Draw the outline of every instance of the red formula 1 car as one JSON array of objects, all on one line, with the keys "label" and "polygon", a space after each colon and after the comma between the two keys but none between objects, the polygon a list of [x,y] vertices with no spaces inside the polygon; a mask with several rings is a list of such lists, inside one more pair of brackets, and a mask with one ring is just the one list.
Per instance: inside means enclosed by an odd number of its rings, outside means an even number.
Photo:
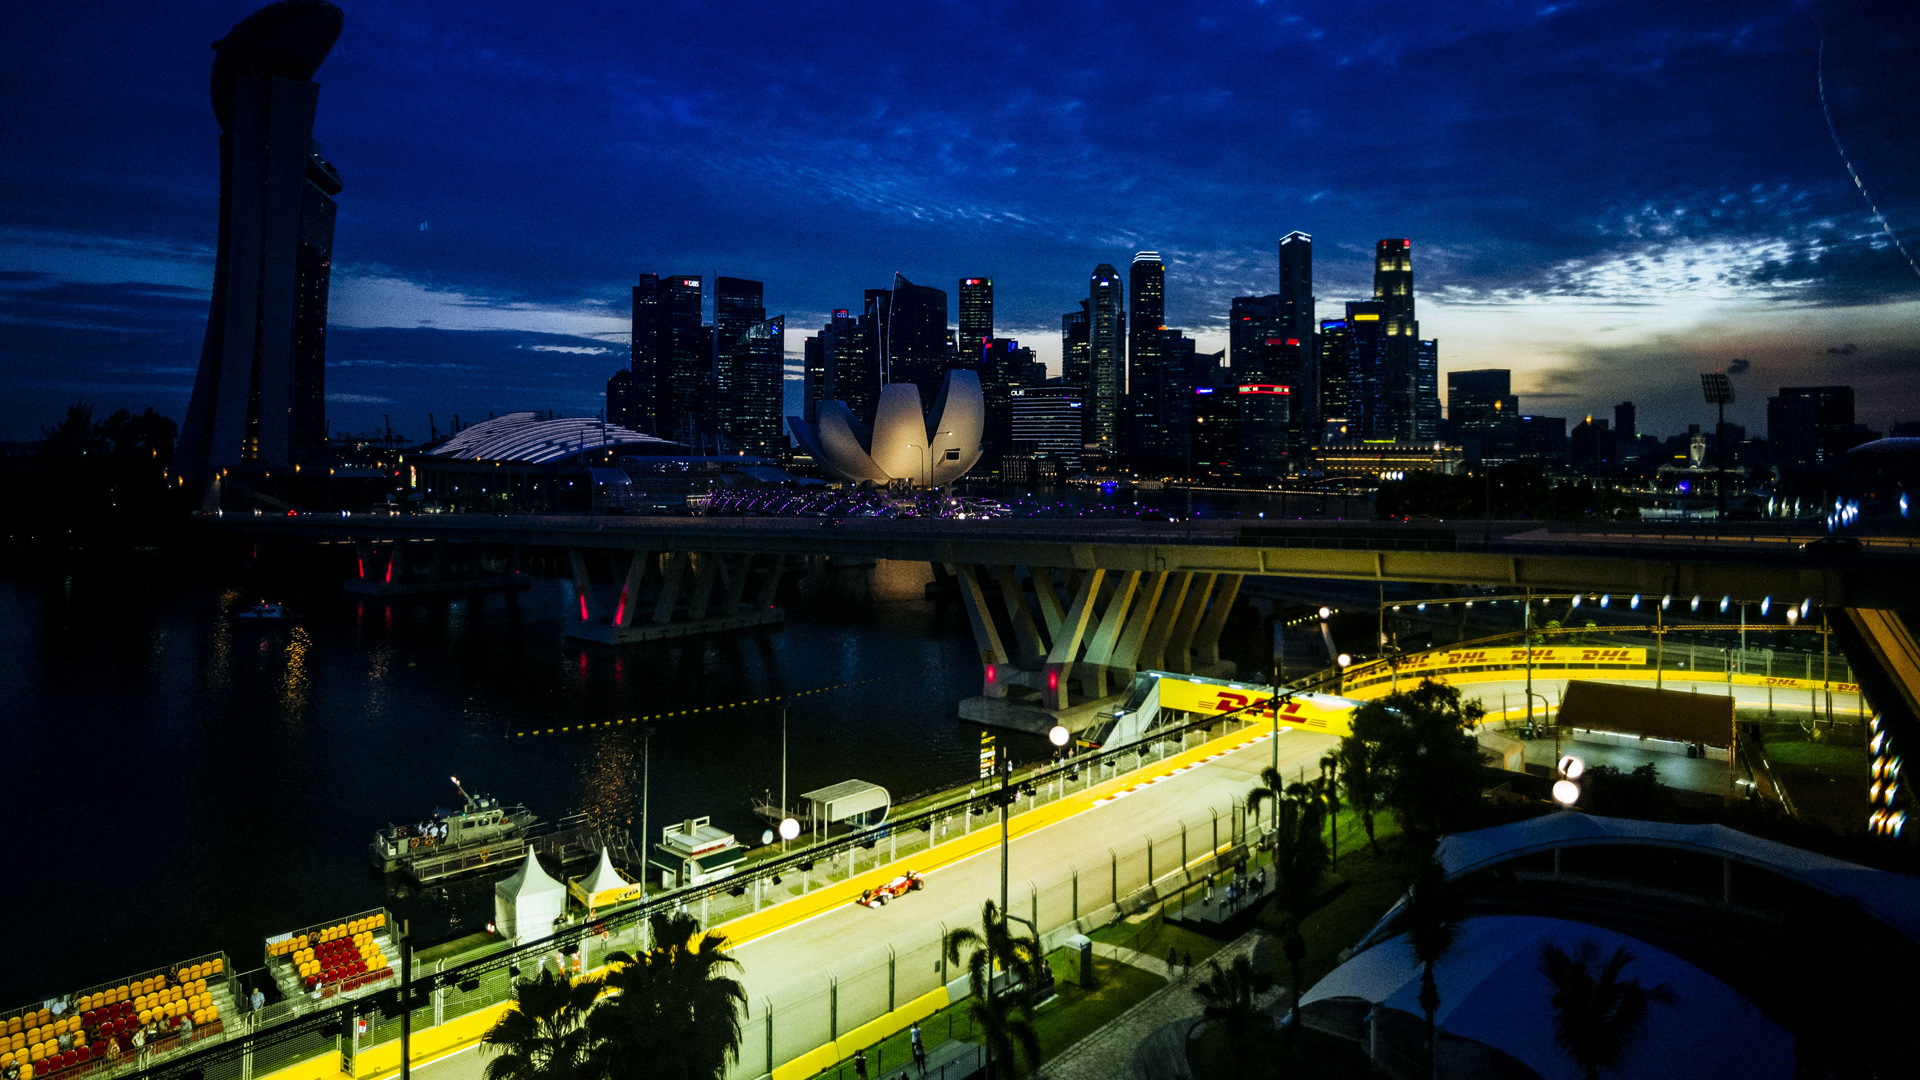
[{"label": "red formula 1 car", "polygon": [[878,887],[861,892],[858,902],[863,905],[872,908],[882,907],[890,900],[924,888],[925,883],[922,875],[913,871],[908,871],[903,874]]}]

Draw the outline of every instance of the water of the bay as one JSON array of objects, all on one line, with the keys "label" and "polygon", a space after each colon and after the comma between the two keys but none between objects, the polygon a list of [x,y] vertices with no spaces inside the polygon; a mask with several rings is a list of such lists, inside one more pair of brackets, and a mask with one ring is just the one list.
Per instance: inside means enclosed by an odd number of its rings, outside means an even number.
[{"label": "water of the bay", "polygon": [[[785,629],[611,649],[564,639],[569,586],[548,579],[517,595],[380,602],[347,597],[332,579],[272,582],[305,616],[291,628],[243,629],[225,617],[267,587],[260,576],[228,571],[181,575],[138,561],[68,576],[0,579],[0,817],[0,859],[9,879],[0,899],[0,1004],[35,1000],[220,949],[243,971],[261,963],[261,937],[387,904],[414,916],[416,936],[443,938],[481,929],[492,912],[487,883],[394,900],[369,868],[367,846],[377,828],[458,804],[450,778],[548,817],[582,809],[641,835],[643,730],[634,724],[583,734],[513,734],[697,708],[870,679],[846,690],[796,698],[788,716],[788,787],[795,794],[857,776],[904,796],[963,781],[977,769],[978,730],[956,720],[957,701],[978,690],[979,668],[961,611],[923,598],[924,565],[882,563],[870,578],[793,607]],[[651,827],[704,814],[756,844],[763,829],[747,801],[782,782],[780,709],[765,704],[669,718],[656,724],[646,776]]]},{"label": "water of the bay", "polygon": [[[262,937],[384,906],[413,918],[416,937],[426,942],[480,930],[492,915],[489,879],[397,897],[367,866],[373,832],[459,803],[450,778],[549,818],[581,810],[640,839],[644,787],[651,828],[702,814],[756,844],[764,828],[748,800],[781,787],[781,711],[770,703],[666,718],[655,725],[647,755],[640,724],[573,733],[515,735],[739,702],[845,683],[858,686],[794,699],[789,709],[787,789],[793,795],[853,777],[885,785],[899,798],[960,783],[977,773],[980,729],[957,720],[957,702],[980,689],[978,658],[959,605],[925,598],[926,566],[888,563],[791,596],[786,628],[613,649],[571,641],[562,632],[573,594],[565,582],[542,578],[521,594],[381,601],[353,598],[311,564],[181,570],[174,556],[74,558],[71,570],[0,577],[0,867],[0,1006],[43,998],[222,949],[242,972],[261,963]],[[1253,494],[1093,489],[1032,496],[1055,515],[1243,517],[1366,511]],[[304,616],[294,627],[242,628],[226,616],[267,596],[293,604]],[[1016,757],[1045,751],[1014,738]]]}]

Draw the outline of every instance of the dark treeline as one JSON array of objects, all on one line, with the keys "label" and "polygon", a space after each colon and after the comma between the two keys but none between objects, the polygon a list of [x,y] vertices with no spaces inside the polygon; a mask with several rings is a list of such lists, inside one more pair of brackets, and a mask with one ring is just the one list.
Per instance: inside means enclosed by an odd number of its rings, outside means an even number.
[{"label": "dark treeline", "polygon": [[9,544],[61,548],[145,547],[166,544],[178,538],[188,521],[189,498],[172,469],[178,425],[150,408],[138,414],[123,409],[96,420],[92,406],[76,402],[58,422],[43,429],[43,440],[33,452],[12,456],[0,474],[0,498],[8,508],[5,536]]},{"label": "dark treeline", "polygon": [[1377,512],[1383,517],[1479,518],[1561,520],[1638,518],[1638,510],[1623,494],[1585,480],[1554,480],[1533,462],[1515,462],[1468,474],[1415,473],[1403,480],[1383,482],[1378,489]]}]

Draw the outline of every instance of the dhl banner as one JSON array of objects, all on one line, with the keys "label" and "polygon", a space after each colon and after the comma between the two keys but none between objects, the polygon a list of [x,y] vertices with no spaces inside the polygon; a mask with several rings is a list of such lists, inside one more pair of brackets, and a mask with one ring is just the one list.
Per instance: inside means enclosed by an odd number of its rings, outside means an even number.
[{"label": "dhl banner", "polygon": [[[1175,709],[1200,715],[1217,715],[1238,710],[1237,717],[1252,721],[1271,723],[1274,719],[1271,692],[1254,689],[1238,689],[1213,683],[1195,682],[1173,677],[1162,677],[1159,681],[1159,706],[1164,709]],[[1351,711],[1362,702],[1323,694],[1295,693],[1291,700],[1280,703],[1278,721],[1281,725],[1343,737],[1351,734]]]},{"label": "dhl banner", "polygon": [[[1524,667],[1528,661],[1528,650],[1524,645],[1425,652],[1401,658],[1396,667],[1401,675],[1426,671],[1473,667]],[[1530,651],[1534,665],[1604,665],[1638,667],[1647,665],[1647,649],[1641,648],[1557,646],[1552,647],[1536,646]],[[1353,669],[1346,674],[1348,679],[1384,676],[1391,670],[1385,662],[1373,662]]]}]

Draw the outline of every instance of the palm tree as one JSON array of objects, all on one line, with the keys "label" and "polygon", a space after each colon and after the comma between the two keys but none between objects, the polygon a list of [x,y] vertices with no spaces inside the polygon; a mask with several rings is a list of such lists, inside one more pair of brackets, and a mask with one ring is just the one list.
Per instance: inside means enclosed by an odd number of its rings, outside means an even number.
[{"label": "palm tree", "polygon": [[[1041,982],[1041,968],[1045,961],[1035,937],[1012,934],[991,899],[984,904],[980,933],[966,926],[947,933],[943,950],[948,963],[957,963],[965,952],[971,994],[969,1009],[974,1020],[978,1022],[987,1041],[989,1077],[1018,1076],[1021,1057],[1030,1066],[1039,1064],[1041,1050],[1038,1034],[1032,1023],[1033,994]],[[1009,985],[1003,989],[995,984],[995,967],[1007,974]]]},{"label": "palm tree", "polygon": [[[1288,960],[1296,998],[1303,990],[1303,969],[1307,951],[1303,924],[1313,910],[1326,869],[1327,852],[1321,834],[1320,823],[1325,804],[1311,787],[1298,781],[1286,787],[1277,798],[1262,787],[1249,793],[1249,804],[1256,806],[1267,797],[1275,798],[1278,824],[1274,833],[1273,866],[1276,877],[1276,901],[1282,913],[1280,932],[1283,951]],[[1297,1029],[1300,1015],[1295,1011],[1292,1025]]]},{"label": "palm tree", "polygon": [[1210,975],[1193,989],[1205,1004],[1203,1012],[1206,1019],[1220,1025],[1226,1036],[1234,1075],[1247,1076],[1271,1071],[1273,1059],[1271,1044],[1273,1029],[1264,1012],[1256,1006],[1256,998],[1274,986],[1272,975],[1256,967],[1247,955],[1240,955],[1224,971],[1216,960],[1209,963]]},{"label": "palm tree", "polygon": [[1340,760],[1337,750],[1322,757],[1319,763],[1322,775],[1316,786],[1317,793],[1326,805],[1331,845],[1329,863],[1329,868],[1337,868],[1338,850],[1338,815],[1341,808],[1340,789]]},{"label": "palm tree", "polygon": [[727,938],[717,931],[701,932],[698,922],[689,915],[660,913],[650,917],[654,948],[636,957],[620,951],[609,955],[610,969],[601,984],[609,995],[593,1014],[589,1027],[594,1037],[593,1060],[599,1076],[612,1080],[663,1077],[706,1080],[723,1076],[728,1063],[737,1057],[742,1043],[741,1013],[747,999],[743,984],[726,971],[741,966],[726,950]]},{"label": "palm tree", "polygon": [[485,1080],[575,1080],[586,1075],[591,1042],[584,1024],[599,989],[592,980],[570,981],[543,968],[537,978],[519,981],[515,986],[515,1002],[482,1037],[482,1043],[494,1051],[484,1070]]},{"label": "palm tree", "polygon": [[1270,799],[1275,801],[1275,808],[1270,831],[1277,831],[1279,827],[1279,815],[1278,802],[1286,787],[1286,780],[1272,765],[1261,769],[1258,785],[1249,790],[1246,801],[1250,820],[1256,818],[1260,805]]},{"label": "palm tree", "polygon": [[1588,1080],[1599,1080],[1603,1070],[1614,1068],[1643,1025],[1651,1004],[1674,1004],[1678,996],[1664,983],[1644,988],[1637,978],[1622,978],[1622,971],[1634,958],[1625,947],[1618,947],[1602,962],[1597,944],[1587,939],[1571,955],[1550,942],[1542,942],[1539,949],[1539,969],[1553,987],[1550,1000],[1555,1013],[1554,1030],[1556,1043],[1572,1058]]},{"label": "palm tree", "polygon": [[1340,784],[1345,790],[1347,804],[1359,812],[1370,848],[1377,853],[1378,847],[1375,835],[1375,812],[1381,806],[1382,784],[1377,765],[1374,745],[1361,738],[1350,736],[1342,739],[1334,755],[1338,759]]},{"label": "palm tree", "polygon": [[1425,1017],[1427,1071],[1429,1079],[1436,1075],[1436,1015],[1441,1002],[1433,970],[1456,942],[1461,918],[1461,903],[1456,886],[1446,878],[1444,870],[1437,861],[1429,859],[1419,870],[1408,896],[1404,915],[1409,949],[1422,970],[1419,1001]]}]

